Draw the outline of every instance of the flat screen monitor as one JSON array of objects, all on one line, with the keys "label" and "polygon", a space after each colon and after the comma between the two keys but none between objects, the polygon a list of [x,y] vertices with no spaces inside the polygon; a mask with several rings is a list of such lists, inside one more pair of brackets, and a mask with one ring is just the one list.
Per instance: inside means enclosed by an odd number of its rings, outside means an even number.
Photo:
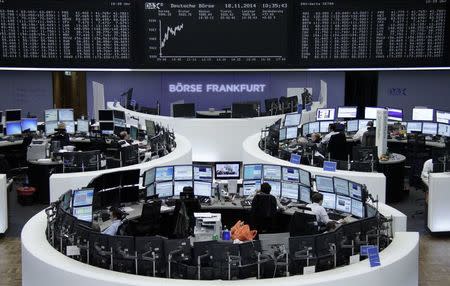
[{"label": "flat screen monitor", "polygon": [[172,166],[167,166],[165,167],[157,167],[155,173],[155,180],[156,182],[173,180],[174,171],[174,167]]},{"label": "flat screen monitor", "polygon": [[283,166],[282,169],[282,180],[292,182],[299,183],[299,177],[300,177],[298,168],[291,167],[287,167]]},{"label": "flat screen monitor", "polygon": [[378,110],[382,110],[384,108],[376,107],[365,107],[365,119],[376,119],[377,117],[377,112]]},{"label": "flat screen monitor", "polygon": [[438,126],[438,135],[443,136],[450,137],[450,125],[441,123],[439,123]]},{"label": "flat screen monitor", "polygon": [[21,109],[16,109],[12,110],[5,110],[5,120],[6,122],[11,121],[20,121],[21,119]]},{"label": "flat screen monitor", "polygon": [[194,181],[194,195],[197,196],[211,197],[212,195],[212,184],[211,182],[199,181]]},{"label": "flat screen monitor", "polygon": [[339,195],[349,196],[349,185],[348,180],[340,178],[334,177],[333,179],[335,193]]},{"label": "flat screen monitor", "polygon": [[355,199],[351,199],[351,214],[354,216],[358,218],[362,218],[365,216],[364,213],[364,209],[363,202]]},{"label": "flat screen monitor", "polygon": [[80,133],[89,133],[89,120],[78,119],[77,122],[77,132]]},{"label": "flat screen monitor", "polygon": [[22,134],[21,121],[9,121],[11,122],[6,122],[6,135],[10,136],[13,135],[20,135]]},{"label": "flat screen monitor", "polygon": [[145,120],[146,128],[146,132],[149,137],[152,137],[156,135],[156,127],[155,123],[151,120]]},{"label": "flat screen monitor", "polygon": [[247,164],[249,165],[244,165],[243,178],[245,180],[261,180],[262,178],[262,165],[260,164]]},{"label": "flat screen monitor", "polygon": [[23,118],[21,121],[21,127],[22,131],[24,131],[28,129],[32,132],[36,132],[37,130],[37,118]]},{"label": "flat screen monitor", "polygon": [[212,180],[212,168],[208,166],[195,166],[193,167],[194,173],[194,180]]},{"label": "flat screen monitor", "polygon": [[151,197],[155,196],[155,184],[151,184],[147,186],[146,189],[146,197],[149,198],[147,197]]},{"label": "flat screen monitor", "polygon": [[311,188],[306,186],[300,185],[299,187],[300,197],[300,201],[302,201],[306,203],[311,203]]},{"label": "flat screen monitor", "polygon": [[241,168],[242,163],[240,162],[216,162],[214,167],[215,171],[215,179],[238,179],[240,178]]},{"label": "flat screen monitor", "polygon": [[286,140],[286,132],[287,128],[280,128],[279,133],[279,141],[283,141]]},{"label": "flat screen monitor", "polygon": [[256,102],[254,103],[232,103],[232,117],[235,118],[240,118],[257,117],[259,116],[258,111],[259,106]]},{"label": "flat screen monitor", "polygon": [[309,133],[310,135],[309,130],[309,123],[305,123],[307,124],[303,124],[302,127],[302,134],[305,138]]},{"label": "flat screen monitor", "polygon": [[276,197],[281,197],[281,183],[278,181],[274,181],[268,180],[263,182],[267,183],[271,186],[271,190],[270,194]]},{"label": "flat screen monitor", "polygon": [[158,198],[163,198],[172,197],[173,195],[173,182],[171,181],[167,181],[169,182],[159,182],[155,183],[155,194],[158,195]]},{"label": "flat screen monitor", "polygon": [[388,112],[388,120],[393,121],[402,121],[403,119],[403,110],[401,109],[391,108],[387,108]]},{"label": "flat screen monitor", "polygon": [[433,121],[434,109],[422,108],[413,108],[412,115],[412,120],[415,121]]},{"label": "flat screen monitor", "polygon": [[58,124],[58,122],[56,121],[47,121],[49,122],[45,122],[45,131],[46,135],[50,135],[55,133],[55,129],[57,128]]},{"label": "flat screen monitor", "polygon": [[126,120],[126,116],[124,111],[117,110],[113,110],[113,117],[115,121],[117,119],[125,121]]},{"label": "flat screen monitor", "polygon": [[144,172],[144,187],[154,183],[155,181],[155,167]]},{"label": "flat screen monitor", "polygon": [[351,213],[351,198],[346,196],[338,195],[336,197],[336,210],[342,212],[347,213]]},{"label": "flat screen monitor", "polygon": [[114,134],[114,123],[112,122],[100,122],[99,125],[99,129],[100,129],[102,134],[106,135],[110,135]]},{"label": "flat screen monitor", "polygon": [[335,209],[336,203],[336,196],[334,193],[330,193],[322,192],[321,193],[323,196],[323,201],[322,206],[327,209]]},{"label": "flat screen monitor", "polygon": [[299,185],[298,183],[286,182],[282,182],[281,187],[281,196],[287,198],[298,201],[299,199]]},{"label": "flat screen monitor", "polygon": [[417,132],[421,132],[422,130],[422,122],[407,122],[407,133]]},{"label": "flat screen monitor", "polygon": [[72,212],[74,217],[75,217],[79,220],[88,222],[92,222],[92,205],[90,206],[88,206],[74,207]]},{"label": "flat screen monitor", "polygon": [[192,180],[188,180],[184,181],[174,181],[174,196],[180,196],[180,194],[183,190],[183,188],[188,186],[189,187],[193,187],[193,183]]},{"label": "flat screen monitor", "polygon": [[320,192],[334,193],[333,177],[329,177],[317,175],[315,176],[316,186],[316,190]]},{"label": "flat screen monitor", "polygon": [[259,180],[244,180],[243,183],[243,196],[248,196],[254,194],[258,190],[260,190],[261,186],[261,181]]},{"label": "flat screen monitor", "polygon": [[348,107],[349,106],[346,106],[342,107],[338,107],[338,111],[337,118],[343,118],[341,119],[352,118],[356,118],[357,116],[357,108],[356,106],[352,106]]},{"label": "flat screen monitor", "polygon": [[333,123],[333,121],[324,121],[320,122],[320,133],[328,133],[329,131],[329,125]]},{"label": "flat screen monitor", "polygon": [[437,110],[436,111],[436,122],[441,123],[449,124],[450,122],[450,112],[443,111]]},{"label": "flat screen monitor", "polygon": [[363,119],[361,120],[359,120],[358,123],[358,130],[360,129],[367,128],[367,124],[369,121],[373,121],[374,120]]},{"label": "flat screen monitor", "polygon": [[113,121],[113,110],[99,110],[98,113],[98,121]]},{"label": "flat screen monitor", "polygon": [[310,122],[309,125],[309,134],[318,133],[320,133],[320,122],[316,122],[318,121],[314,122]]},{"label": "flat screen monitor", "polygon": [[191,180],[193,179],[193,170],[192,165],[177,165],[179,166],[174,166],[174,180],[178,180],[182,181]]},{"label": "flat screen monitor", "polygon": [[333,108],[318,108],[316,112],[316,120],[319,121],[324,121],[329,120],[333,121],[335,118],[335,109]]},{"label": "flat screen monitor", "polygon": [[300,181],[300,183],[306,186],[311,186],[311,173],[308,171],[301,169],[299,169]]},{"label": "flat screen monitor", "polygon": [[423,122],[422,127],[422,133],[425,134],[434,136],[437,135],[438,124],[433,122]]},{"label": "flat screen monitor", "polygon": [[134,140],[137,140],[138,138],[138,131],[139,131],[137,127],[133,126],[130,126],[130,138]]},{"label": "flat screen monitor", "polygon": [[301,116],[303,114],[299,113],[289,113],[291,114],[286,114],[285,117],[284,126],[288,127],[293,126],[297,127],[299,124],[300,126]]},{"label": "flat screen monitor", "polygon": [[195,104],[193,103],[185,103],[181,104],[173,104],[173,117],[184,117],[189,118],[196,117]]},{"label": "flat screen monitor", "polygon": [[263,165],[263,179],[266,180],[281,180],[281,166],[275,165]]},{"label": "flat screen monitor", "polygon": [[69,134],[74,134],[75,132],[75,122],[73,121],[63,121],[62,123],[66,124],[65,125],[66,132]]},{"label": "flat screen monitor", "polygon": [[74,207],[91,205],[93,201],[94,189],[95,188],[85,188],[87,189],[83,189],[75,190],[73,194],[73,201],[72,206]]},{"label": "flat screen monitor", "polygon": [[58,120],[61,121],[73,121],[74,119],[74,114],[73,109],[58,109]]},{"label": "flat screen monitor", "polygon": [[49,122],[50,121],[58,121],[58,110],[56,109],[48,109],[50,110],[45,110],[44,115],[44,119],[45,123]]},{"label": "flat screen monitor", "polygon": [[346,131],[349,132],[357,132],[359,129],[359,121],[357,120],[349,120],[348,122],[347,120]]},{"label": "flat screen monitor", "polygon": [[286,130],[286,139],[288,140],[292,139],[296,139],[298,134],[298,127],[296,126],[294,127],[287,127]]},{"label": "flat screen monitor", "polygon": [[362,200],[362,186],[361,184],[349,181],[349,189],[350,197],[355,199]]}]

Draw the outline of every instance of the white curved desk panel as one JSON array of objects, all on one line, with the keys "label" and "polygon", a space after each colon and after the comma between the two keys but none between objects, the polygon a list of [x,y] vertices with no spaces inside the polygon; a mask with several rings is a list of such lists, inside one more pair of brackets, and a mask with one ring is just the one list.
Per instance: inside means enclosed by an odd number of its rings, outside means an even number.
[{"label": "white curved desk panel", "polygon": [[7,185],[7,179],[5,174],[0,174],[0,234],[1,234],[5,233],[8,228],[8,206]]},{"label": "white curved desk panel", "polygon": [[192,145],[192,156],[193,161],[207,162],[220,161],[241,161],[242,142],[250,135],[260,131],[262,129],[271,125],[280,118],[284,118],[284,115],[280,115],[261,117],[237,119],[229,118],[219,119],[213,119],[203,118],[199,119],[193,118],[178,118],[163,116],[152,115],[129,110],[124,108],[118,104],[115,107],[113,102],[108,102],[107,105],[109,109],[121,110],[130,115],[139,118],[140,125],[145,126],[145,120],[152,120],[173,129],[175,133],[183,135],[189,140]]},{"label": "white curved desk panel", "polygon": [[51,286],[56,285],[74,286],[85,285],[108,286],[123,286],[134,285],[138,286],[151,285],[182,286],[272,286],[274,282],[278,285],[285,286],[311,286],[315,285],[328,286],[378,286],[382,285],[413,286],[418,286],[418,254],[419,234],[414,232],[398,232],[390,245],[380,253],[381,267],[370,268],[368,260],[351,265],[309,275],[300,275],[284,278],[253,280],[224,281],[220,280],[209,281],[183,280],[145,277],[106,270],[82,263],[67,257],[52,248],[46,240],[45,234],[46,222],[46,216],[44,210],[33,217],[24,227],[21,234],[22,252],[22,286],[46,285]]},{"label": "white curved desk panel", "polygon": [[59,197],[61,195],[70,189],[75,189],[87,186],[88,183],[94,178],[102,174],[121,171],[125,170],[140,169],[142,176],[143,171],[147,170],[156,166],[167,165],[188,164],[192,164],[192,150],[190,142],[185,137],[175,133],[176,148],[170,153],[160,158],[143,163],[123,167],[104,170],[72,173],[52,174],[49,180],[50,190],[50,202],[56,201]]},{"label": "white curved desk panel", "polygon": [[334,172],[325,171],[321,168],[305,165],[299,165],[271,156],[260,149],[258,145],[260,138],[260,134],[258,133],[247,138],[243,143],[242,151],[243,149],[242,160],[244,164],[260,163],[265,164],[273,164],[287,166],[300,167],[308,171],[313,175],[336,176],[358,183],[366,185],[369,192],[375,199],[378,195],[378,200],[383,203],[386,201],[386,177],[381,173],[360,172],[352,171],[346,171],[338,170]]},{"label": "white curved desk panel", "polygon": [[446,232],[450,231],[450,221],[449,217],[450,213],[450,197],[449,193],[450,177],[450,173],[446,172],[444,173],[431,173],[429,177],[429,181],[428,204],[428,219],[427,226],[431,232]]}]

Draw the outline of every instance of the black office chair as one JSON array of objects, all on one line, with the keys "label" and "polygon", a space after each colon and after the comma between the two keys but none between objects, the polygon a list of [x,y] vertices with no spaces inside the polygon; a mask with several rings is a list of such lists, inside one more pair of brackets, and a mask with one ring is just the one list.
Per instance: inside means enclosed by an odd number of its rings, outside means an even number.
[{"label": "black office chair", "polygon": [[176,218],[175,229],[174,227],[173,235],[178,238],[183,238],[188,237],[191,233],[192,235],[195,223],[194,213],[201,211],[201,206],[199,200],[196,198],[187,198],[181,199],[176,201],[175,205],[174,214],[174,218]]},{"label": "black office chair", "polygon": [[330,159],[340,160],[344,161],[348,159],[347,148],[347,143],[345,134],[342,132],[337,133],[339,134],[332,135],[327,146],[328,151],[330,156]]},{"label": "black office chair", "polygon": [[371,147],[375,146],[376,136],[376,129],[372,127],[370,127],[363,135],[361,141],[361,146],[364,147]]},{"label": "black office chair", "polygon": [[295,212],[292,216],[289,225],[289,231],[291,236],[313,235],[318,233],[318,226],[317,222],[316,217],[314,214],[310,214],[301,212]]},{"label": "black office chair", "polygon": [[274,228],[275,220],[277,209],[277,205],[276,198],[271,195],[261,194],[257,194],[253,199],[252,203],[251,214],[252,227],[258,231],[258,234],[263,233],[270,233]]},{"label": "black office chair", "polygon": [[160,213],[161,205],[161,201],[154,201],[149,203],[145,203],[143,206],[141,217],[135,220],[129,220],[129,230],[126,232],[130,232],[136,236],[149,236],[159,234],[160,226],[160,219],[161,215]]}]

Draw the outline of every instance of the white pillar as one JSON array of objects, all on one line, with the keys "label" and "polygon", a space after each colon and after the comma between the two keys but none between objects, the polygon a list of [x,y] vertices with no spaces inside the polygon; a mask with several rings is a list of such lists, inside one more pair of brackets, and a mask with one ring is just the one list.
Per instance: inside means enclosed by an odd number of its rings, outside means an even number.
[{"label": "white pillar", "polygon": [[380,159],[380,156],[387,153],[387,138],[388,126],[387,121],[388,117],[388,113],[386,109],[378,109],[377,112],[376,133],[376,145],[378,148],[378,156]]}]

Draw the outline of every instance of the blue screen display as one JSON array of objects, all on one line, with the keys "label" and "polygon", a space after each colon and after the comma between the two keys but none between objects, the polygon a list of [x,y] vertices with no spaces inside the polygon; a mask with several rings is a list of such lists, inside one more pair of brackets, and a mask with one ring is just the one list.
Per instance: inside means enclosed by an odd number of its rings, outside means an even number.
[{"label": "blue screen display", "polygon": [[36,132],[37,130],[37,118],[25,118],[21,120],[21,127],[22,131],[29,129],[32,132]]},{"label": "blue screen display", "polygon": [[18,135],[22,134],[21,122],[19,121],[17,122],[6,122],[6,135]]}]

